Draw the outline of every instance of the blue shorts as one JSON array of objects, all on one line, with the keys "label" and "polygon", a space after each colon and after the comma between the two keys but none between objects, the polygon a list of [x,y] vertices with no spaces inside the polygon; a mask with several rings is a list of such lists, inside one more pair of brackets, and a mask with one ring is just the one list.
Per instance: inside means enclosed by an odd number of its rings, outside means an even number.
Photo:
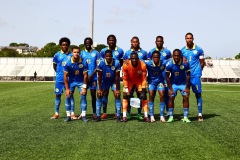
[{"label": "blue shorts", "polygon": [[184,92],[184,90],[186,87],[186,85],[178,85],[174,84],[173,83],[172,88],[174,92],[174,94],[170,96],[174,96],[173,97],[177,95],[177,91],[179,90],[183,97],[184,96],[188,96],[188,93]]},{"label": "blue shorts", "polygon": [[96,90],[97,88],[97,81],[94,80],[89,82],[88,81],[87,88],[91,90]]},{"label": "blue shorts", "polygon": [[164,83],[160,83],[158,84],[149,84],[148,90],[150,91],[155,90],[161,91],[165,90],[165,88]]},{"label": "blue shorts", "polygon": [[[110,86],[112,90],[112,91],[116,91],[116,84],[114,83],[115,84],[110,84],[102,83],[102,90],[109,90]],[[120,86],[120,85],[119,84],[119,86]]]},{"label": "blue shorts", "polygon": [[60,95],[64,92],[63,91],[65,88],[64,82],[57,82],[56,80],[55,85],[54,92],[56,95]]},{"label": "blue shorts", "polygon": [[190,84],[192,88],[192,91],[195,93],[201,93],[202,91],[201,81],[201,77],[199,76],[195,76],[197,77],[191,77],[190,80]]},{"label": "blue shorts", "polygon": [[74,93],[75,89],[75,87],[77,87],[80,94],[81,90],[82,92],[82,87],[83,83],[76,82],[72,82],[70,85],[70,87],[69,87],[71,92]]}]

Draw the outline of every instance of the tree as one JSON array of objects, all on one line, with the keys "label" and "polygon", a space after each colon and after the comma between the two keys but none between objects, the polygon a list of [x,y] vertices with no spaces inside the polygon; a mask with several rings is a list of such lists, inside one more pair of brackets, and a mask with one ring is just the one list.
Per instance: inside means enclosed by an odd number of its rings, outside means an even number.
[{"label": "tree", "polygon": [[0,52],[0,57],[21,57],[21,56],[16,50],[7,48],[3,48]]},{"label": "tree", "polygon": [[239,54],[235,56],[235,59],[240,59],[240,53],[237,53]]},{"label": "tree", "polygon": [[103,44],[99,44],[98,46],[97,44],[97,47],[94,48],[99,52],[104,48],[107,47],[107,46]]},{"label": "tree", "polygon": [[17,47],[19,45],[17,43],[13,42],[8,45],[11,47]]},{"label": "tree", "polygon": [[53,57],[55,53],[59,51],[60,50],[60,46],[53,42],[49,42],[51,43],[46,44],[42,49],[37,52],[37,57]]},{"label": "tree", "polygon": [[28,47],[30,46],[26,43],[19,43],[18,46],[24,46]]},{"label": "tree", "polygon": [[213,59],[209,56],[208,56],[204,59]]}]

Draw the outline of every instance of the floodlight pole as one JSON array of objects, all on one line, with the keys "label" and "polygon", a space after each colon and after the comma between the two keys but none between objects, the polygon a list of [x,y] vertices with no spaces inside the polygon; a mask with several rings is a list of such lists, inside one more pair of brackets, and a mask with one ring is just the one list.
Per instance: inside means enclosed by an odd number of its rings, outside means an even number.
[{"label": "floodlight pole", "polygon": [[90,36],[93,40],[93,31],[94,27],[93,29],[94,23],[94,0],[90,0]]}]

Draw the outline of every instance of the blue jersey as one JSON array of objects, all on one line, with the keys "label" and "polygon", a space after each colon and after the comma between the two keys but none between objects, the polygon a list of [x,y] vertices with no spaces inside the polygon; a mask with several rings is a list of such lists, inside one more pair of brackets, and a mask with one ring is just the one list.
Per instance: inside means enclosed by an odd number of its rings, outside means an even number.
[{"label": "blue jersey", "polygon": [[156,85],[160,83],[164,83],[164,79],[166,78],[164,78],[162,73],[165,72],[165,67],[166,63],[165,65],[164,61],[159,61],[161,62],[157,65],[156,66],[152,60],[147,60],[145,61],[147,68],[148,74],[147,81],[148,79],[148,84],[152,84]]},{"label": "blue jersey", "polygon": [[[122,59],[123,59],[124,52],[120,47],[116,46],[114,50],[112,50],[113,59],[121,61],[119,60]],[[104,48],[103,48],[100,53],[100,57],[103,58],[105,58],[105,52],[106,50],[110,50],[110,48],[108,47]]]},{"label": "blue jersey", "polygon": [[198,46],[194,44],[193,48],[191,49],[186,46],[181,49],[181,51],[184,57],[186,57],[190,65],[191,71],[191,77],[198,76],[202,76],[202,69],[200,63],[200,59],[203,59],[204,57],[204,52],[201,47]]},{"label": "blue jersey", "polygon": [[[168,49],[163,47],[160,51],[160,59],[163,60],[167,60],[171,58],[172,56],[170,50],[168,50]],[[148,56],[147,54],[148,59],[152,59],[152,54],[155,50],[158,51],[159,51],[159,49],[155,47],[156,48],[151,49],[148,54]]]},{"label": "blue jersey", "polygon": [[66,73],[67,71],[69,79],[68,77],[69,84],[76,82],[79,83],[83,83],[84,78],[83,73],[88,71],[87,68],[87,67],[86,63],[83,62],[81,58],[80,58],[79,62],[74,62],[71,57],[71,59],[70,59],[66,61],[66,65],[64,67],[64,73],[65,71]]},{"label": "blue jersey", "polygon": [[171,74],[170,81],[171,79],[171,84],[174,85],[172,84],[180,85],[184,84],[185,86],[186,82],[186,76],[187,78],[186,72],[190,70],[190,67],[188,61],[187,63],[183,63],[181,60],[177,65],[174,61],[175,60],[170,60],[172,61],[168,61],[168,63],[166,65],[166,72],[170,72]]},{"label": "blue jersey", "polygon": [[[147,60],[147,52],[144,50],[140,48],[138,51],[136,51],[140,60]],[[131,49],[127,51],[126,52],[123,57],[123,60],[131,59],[130,58],[131,53],[135,50]]]},{"label": "blue jersey", "polygon": [[[88,69],[88,75],[91,75],[93,73],[97,66],[97,62],[99,58],[99,53],[98,51],[93,49],[89,52],[85,49],[86,50],[82,50],[80,54],[80,56],[85,64],[86,63],[87,63]],[[95,73],[92,78],[93,81],[96,81],[97,79],[97,74]]]},{"label": "blue jersey", "polygon": [[64,75],[63,68],[68,58],[69,60],[72,54],[70,53],[72,52],[63,53],[65,52],[59,51],[54,55],[53,60],[53,64],[54,62],[57,66],[56,67],[56,82],[64,82]]},{"label": "blue jersey", "polygon": [[118,60],[114,60],[114,58],[111,64],[108,64],[105,59],[101,59],[98,66],[98,70],[102,71],[102,82],[106,84],[109,84],[110,85],[115,83],[115,78],[116,72],[120,72],[121,68],[120,62]]}]

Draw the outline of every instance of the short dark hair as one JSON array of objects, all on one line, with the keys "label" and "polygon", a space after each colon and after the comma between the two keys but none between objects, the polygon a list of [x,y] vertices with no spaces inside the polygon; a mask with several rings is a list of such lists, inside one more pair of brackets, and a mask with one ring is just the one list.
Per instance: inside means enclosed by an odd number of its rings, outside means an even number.
[{"label": "short dark hair", "polygon": [[115,41],[117,41],[116,36],[112,34],[110,34],[107,38],[107,42],[111,37],[114,38]]},{"label": "short dark hair", "polygon": [[108,52],[109,53],[112,55],[112,50],[106,50],[104,54],[105,56]]},{"label": "short dark hair", "polygon": [[136,55],[138,59],[138,55],[137,52],[133,52],[135,51],[131,52],[130,57],[130,58],[134,55]]},{"label": "short dark hair", "polygon": [[154,50],[152,54],[152,58],[154,54],[158,54],[160,57],[160,52],[156,50]]},{"label": "short dark hair", "polygon": [[160,35],[156,37],[156,41],[158,38],[164,39],[162,35],[161,37]]},{"label": "short dark hair", "polygon": [[59,45],[62,45],[63,42],[67,42],[69,46],[71,44],[70,39],[66,37],[64,37],[59,40]]},{"label": "short dark hair", "polygon": [[185,38],[187,35],[191,35],[193,38],[193,34],[191,32],[187,32],[189,33],[186,33]]},{"label": "short dark hair", "polygon": [[80,51],[80,47],[74,45],[73,47],[72,45],[72,51],[75,49],[79,49]]},{"label": "short dark hair", "polygon": [[179,49],[175,49],[173,52],[174,55],[174,52],[179,52],[181,56],[183,56],[181,50]]},{"label": "short dark hair", "polygon": [[84,44],[85,44],[87,40],[91,41],[91,44],[93,44],[93,42],[92,38],[88,37],[87,36],[84,40]]}]

